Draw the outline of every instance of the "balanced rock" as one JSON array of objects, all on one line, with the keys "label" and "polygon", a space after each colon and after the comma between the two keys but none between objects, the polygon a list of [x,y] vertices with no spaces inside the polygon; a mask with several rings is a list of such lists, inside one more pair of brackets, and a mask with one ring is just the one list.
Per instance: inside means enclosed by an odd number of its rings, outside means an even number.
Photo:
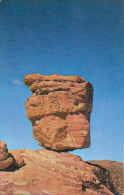
[{"label": "balanced rock", "polygon": [[27,109],[27,117],[31,120],[33,128],[33,134],[35,139],[39,141],[39,145],[55,150],[72,150],[80,148],[85,148],[90,146],[90,115],[92,108],[93,89],[91,84],[85,81],[82,77],[78,76],[63,76],[55,74],[54,75],[44,76],[36,73],[36,74],[25,75],[24,81],[25,85],[29,86],[31,91],[33,93],[31,97],[27,99],[25,106]]},{"label": "balanced rock", "polygon": [[0,170],[3,170],[7,168],[14,163],[14,160],[10,153],[8,153],[8,151],[6,143],[5,143],[2,141],[0,141]]}]

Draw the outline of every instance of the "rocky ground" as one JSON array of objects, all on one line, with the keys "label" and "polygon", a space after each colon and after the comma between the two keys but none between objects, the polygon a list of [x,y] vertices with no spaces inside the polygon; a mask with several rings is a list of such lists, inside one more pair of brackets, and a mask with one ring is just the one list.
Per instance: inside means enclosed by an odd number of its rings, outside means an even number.
[{"label": "rocky ground", "polygon": [[10,150],[9,152],[13,155],[15,159],[19,159],[18,158],[23,156],[25,164],[19,168],[12,166],[9,167],[5,170],[0,170],[0,194],[11,194],[20,195],[24,194],[37,195],[50,195],[48,194],[55,195],[84,195],[82,194],[91,195],[98,195],[102,194],[111,195],[115,194],[114,188],[110,181],[109,172],[105,169],[98,166],[94,166],[93,164],[85,162],[79,157],[73,154],[65,152],[60,152],[62,153],[52,151],[45,149],[33,151],[28,149],[22,149],[18,150]]}]

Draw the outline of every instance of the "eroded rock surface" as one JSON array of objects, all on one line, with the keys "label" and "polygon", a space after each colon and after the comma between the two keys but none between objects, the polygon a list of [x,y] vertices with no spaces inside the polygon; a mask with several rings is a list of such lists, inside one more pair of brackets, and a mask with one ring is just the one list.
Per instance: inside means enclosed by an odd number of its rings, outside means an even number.
[{"label": "eroded rock surface", "polygon": [[6,143],[0,140],[0,170],[3,170],[7,168],[14,163],[14,160],[10,153],[8,153],[8,149]]},{"label": "eroded rock surface", "polygon": [[90,83],[85,81],[82,77],[76,76],[62,76],[54,74],[55,75],[45,76],[38,74],[33,74],[25,76],[24,81],[25,84],[30,87],[30,89],[33,93],[31,97],[27,99],[25,106],[27,109],[27,117],[31,120],[33,128],[33,132],[34,138],[38,140],[40,145],[55,150],[71,150],[79,148],[84,148],[89,147],[90,143],[90,113],[92,109],[92,103],[93,89]]},{"label": "eroded rock surface", "polygon": [[16,152],[16,155],[12,155],[12,154],[8,152],[7,144],[4,142],[0,140],[0,170],[8,170],[6,169],[10,170],[14,170],[14,169],[22,167],[24,165],[24,161],[23,157],[22,157],[18,154]]},{"label": "eroded rock surface", "polygon": [[19,169],[14,172],[3,172],[5,171],[0,172],[0,194],[13,194],[17,195],[21,194],[39,195],[37,194],[48,195],[89,195],[113,195],[113,189],[109,179],[109,173],[107,170],[85,162],[79,157],[75,155],[64,152],[59,153],[45,149],[33,151],[26,149],[20,149],[22,150],[10,151],[14,156],[16,153],[24,158],[26,165]]}]

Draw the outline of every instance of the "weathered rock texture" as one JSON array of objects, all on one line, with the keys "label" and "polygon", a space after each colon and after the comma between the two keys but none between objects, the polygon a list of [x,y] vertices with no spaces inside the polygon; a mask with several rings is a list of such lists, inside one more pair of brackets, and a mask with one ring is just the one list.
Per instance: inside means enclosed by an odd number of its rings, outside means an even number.
[{"label": "weathered rock texture", "polygon": [[14,160],[10,153],[8,153],[8,151],[6,143],[5,143],[2,141],[0,141],[0,170],[3,170],[7,168],[11,165],[13,164]]},{"label": "weathered rock texture", "polygon": [[116,191],[119,192],[118,195],[119,195],[120,192],[120,195],[123,194],[124,194],[124,182],[123,184],[124,179],[123,174],[124,176],[123,172],[124,174],[124,163],[115,161],[107,160],[100,160],[98,161],[89,161],[89,163],[91,163],[95,165],[95,166],[97,165],[102,167],[110,171],[111,183],[113,183],[114,186]]},{"label": "weathered rock texture", "polygon": [[25,85],[29,86],[31,91],[33,93],[31,97],[27,99],[25,106],[27,109],[27,117],[31,120],[33,128],[33,132],[34,138],[38,140],[40,145],[55,150],[71,150],[79,148],[84,148],[89,147],[90,143],[90,113],[92,109],[92,103],[93,89],[90,83],[85,81],[82,77],[76,76],[61,76],[56,74],[48,76],[44,76],[39,74],[33,74],[25,76],[24,81]]},{"label": "weathered rock texture", "polygon": [[26,149],[20,149],[22,150],[10,151],[14,157],[16,153],[24,158],[26,165],[19,169],[14,172],[3,172],[5,171],[0,172],[0,194],[27,195],[27,194],[40,195],[81,195],[113,195],[113,189],[111,184],[109,180],[109,171],[100,167],[89,164],[85,162],[79,157],[75,155],[64,152],[59,153],[54,151],[52,151],[45,149],[33,151]]},{"label": "weathered rock texture", "polygon": [[13,157],[13,156],[12,154],[8,152],[7,144],[0,140],[0,170],[11,169],[9,170],[19,168],[23,166],[24,164],[24,160],[21,156],[17,155]]}]

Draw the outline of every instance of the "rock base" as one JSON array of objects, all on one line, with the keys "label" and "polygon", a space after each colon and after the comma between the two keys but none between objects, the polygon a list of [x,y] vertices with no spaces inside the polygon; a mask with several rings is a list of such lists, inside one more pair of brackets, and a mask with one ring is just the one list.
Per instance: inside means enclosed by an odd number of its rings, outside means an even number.
[{"label": "rock base", "polygon": [[98,166],[85,162],[79,157],[75,155],[69,153],[63,152],[59,153],[45,149],[33,151],[26,149],[20,149],[22,150],[10,151],[14,157],[17,153],[24,158],[26,165],[19,169],[14,172],[8,172],[4,171],[0,172],[0,194],[25,194],[25,195],[29,194],[38,195],[38,194],[47,195],[51,194],[52,195],[84,195],[82,194],[91,195],[89,194],[96,195],[102,195],[100,194],[112,195],[114,194],[114,190],[110,182],[109,175],[109,171]]}]

